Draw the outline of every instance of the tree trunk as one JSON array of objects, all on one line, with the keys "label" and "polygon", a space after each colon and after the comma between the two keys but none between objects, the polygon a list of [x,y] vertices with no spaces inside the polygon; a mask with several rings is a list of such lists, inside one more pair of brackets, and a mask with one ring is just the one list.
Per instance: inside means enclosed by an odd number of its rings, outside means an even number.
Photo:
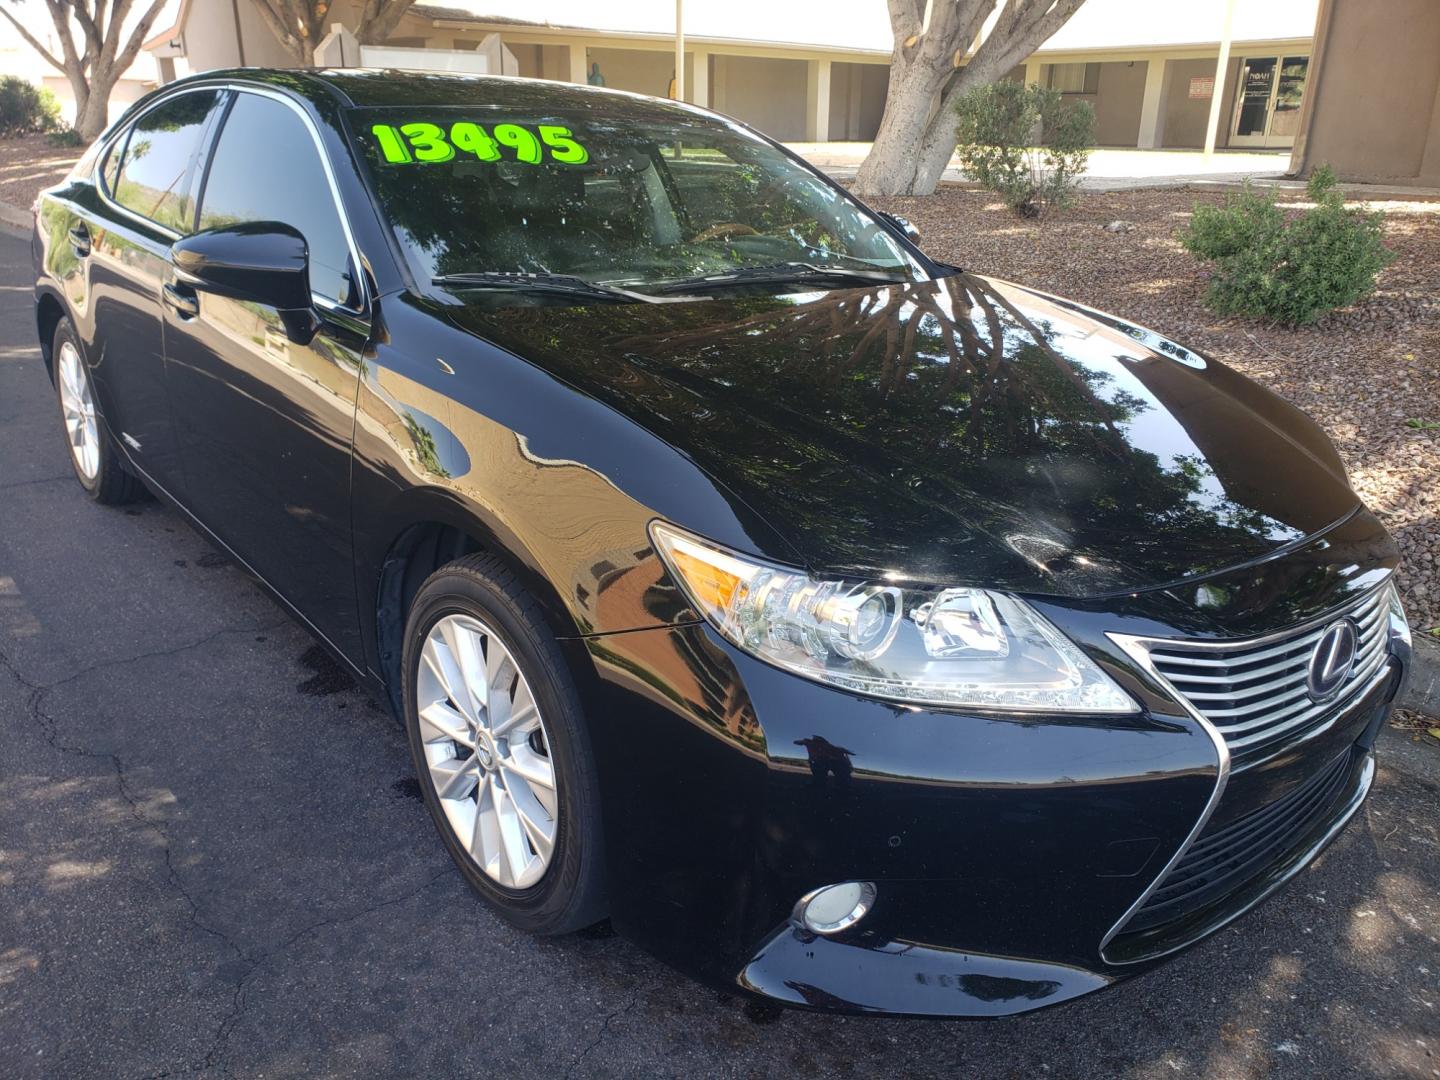
[{"label": "tree trunk", "polygon": [[914,79],[899,79],[888,96],[883,118],[871,150],[857,171],[854,188],[861,197],[914,194],[922,146],[926,140],[934,94],[930,87]]},{"label": "tree trunk", "polygon": [[76,113],[74,129],[86,142],[95,140],[108,126],[108,101],[114,80],[110,86],[92,85],[85,97],[76,96]]},{"label": "tree trunk", "polygon": [[[856,174],[855,192],[863,196],[930,195],[934,190],[955,149],[955,103],[966,90],[1000,79],[1063,25],[1085,0],[932,0],[888,0],[894,41],[886,106],[872,148]],[[981,44],[974,46],[982,27],[995,10],[1000,5]]]}]

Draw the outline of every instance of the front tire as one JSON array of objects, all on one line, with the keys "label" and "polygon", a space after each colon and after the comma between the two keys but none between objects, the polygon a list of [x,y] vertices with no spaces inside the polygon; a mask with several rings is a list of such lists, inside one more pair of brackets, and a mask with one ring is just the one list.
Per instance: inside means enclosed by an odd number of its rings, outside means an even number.
[{"label": "front tire", "polygon": [[90,376],[73,326],[68,319],[62,319],[57,327],[52,344],[54,379],[73,470],[82,487],[93,500],[104,505],[119,505],[135,501],[147,494],[141,482],[125,469],[122,456],[98,414]]},{"label": "front tire", "polygon": [[450,854],[472,887],[511,924],[536,934],[553,935],[581,929],[605,917],[599,791],[582,708],[565,660],[540,608],[500,560],[476,554],[438,569],[420,588],[408,615],[403,656],[405,727],[425,801]]}]

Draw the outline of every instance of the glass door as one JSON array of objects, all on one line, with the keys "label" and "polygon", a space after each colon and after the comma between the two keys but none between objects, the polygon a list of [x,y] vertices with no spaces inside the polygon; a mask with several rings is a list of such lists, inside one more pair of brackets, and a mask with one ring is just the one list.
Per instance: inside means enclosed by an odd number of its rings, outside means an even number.
[{"label": "glass door", "polygon": [[1309,56],[1244,57],[1241,64],[1230,145],[1241,147],[1286,147],[1292,145],[1295,137],[1308,69]]}]

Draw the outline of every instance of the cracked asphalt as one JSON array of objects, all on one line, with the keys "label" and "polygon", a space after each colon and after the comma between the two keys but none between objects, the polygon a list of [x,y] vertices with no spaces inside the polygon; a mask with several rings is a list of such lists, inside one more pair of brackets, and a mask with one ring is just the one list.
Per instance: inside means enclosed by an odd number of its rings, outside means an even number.
[{"label": "cracked asphalt", "polygon": [[851,1075],[1440,1077],[1440,828],[1438,755],[1387,732],[1375,794],[1350,828],[1314,867],[1256,912],[1157,971],[1091,998],[1026,1018],[981,1024],[842,1018],[760,1011],[673,973],[621,939],[600,933],[537,941],[507,928],[470,894],[433,837],[399,730],[376,702],[354,688],[261,591],[171,512],[152,502],[120,511],[89,505],[71,477],[52,394],[34,339],[26,245],[0,235],[0,1074],[6,1077],[365,1076]]}]

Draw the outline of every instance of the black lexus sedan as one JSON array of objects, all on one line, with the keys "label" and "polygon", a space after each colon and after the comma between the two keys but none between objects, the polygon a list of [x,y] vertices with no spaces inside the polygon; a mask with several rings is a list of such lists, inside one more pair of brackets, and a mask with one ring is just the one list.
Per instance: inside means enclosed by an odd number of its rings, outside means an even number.
[{"label": "black lexus sedan", "polygon": [[402,720],[431,817],[462,875],[514,926],[546,935],[603,920],[695,977],[776,1003],[842,1011],[978,1017],[1023,1012],[1102,988],[1216,931],[1299,873],[1356,812],[1372,783],[1374,741],[1408,668],[1410,639],[1393,580],[1398,554],[1319,427],[1279,397],[1193,350],[1112,315],[933,261],[903,220],[872,211],[766,137],[700,108],[618,92],[528,80],[386,73],[232,71],[177,81],[135,104],[35,208],[36,320],[80,486],[100,504],[154,492],[243,565]]}]

